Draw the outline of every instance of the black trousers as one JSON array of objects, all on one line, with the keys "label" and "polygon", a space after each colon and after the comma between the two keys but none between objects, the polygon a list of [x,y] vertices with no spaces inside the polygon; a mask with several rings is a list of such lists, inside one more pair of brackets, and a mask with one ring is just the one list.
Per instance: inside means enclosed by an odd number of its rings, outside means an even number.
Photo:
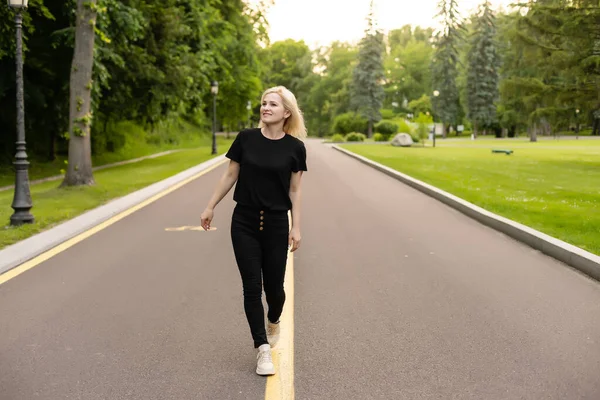
[{"label": "black trousers", "polygon": [[288,244],[289,224],[287,211],[272,211],[248,208],[237,204],[232,215],[231,233],[232,243],[236,260],[242,280],[245,313],[248,321],[255,348],[267,343],[262,297],[263,281],[266,300],[268,307],[267,319],[272,322],[277,322],[282,312],[285,300],[284,281],[288,250]]}]

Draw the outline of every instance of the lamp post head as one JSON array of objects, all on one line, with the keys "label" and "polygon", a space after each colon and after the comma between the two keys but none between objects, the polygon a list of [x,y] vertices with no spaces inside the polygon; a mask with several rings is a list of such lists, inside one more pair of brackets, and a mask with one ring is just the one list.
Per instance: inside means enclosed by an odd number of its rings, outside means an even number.
[{"label": "lamp post head", "polygon": [[435,97],[439,96],[440,92],[438,90],[434,90],[433,94]]},{"label": "lamp post head", "polygon": [[581,110],[577,109],[575,110],[576,114],[579,114],[580,111]]},{"label": "lamp post head", "polygon": [[22,8],[26,8],[28,5],[28,0],[8,0],[8,6],[14,8],[20,9]]},{"label": "lamp post head", "polygon": [[211,84],[211,93],[215,95],[218,94],[218,83],[217,81],[213,81]]}]

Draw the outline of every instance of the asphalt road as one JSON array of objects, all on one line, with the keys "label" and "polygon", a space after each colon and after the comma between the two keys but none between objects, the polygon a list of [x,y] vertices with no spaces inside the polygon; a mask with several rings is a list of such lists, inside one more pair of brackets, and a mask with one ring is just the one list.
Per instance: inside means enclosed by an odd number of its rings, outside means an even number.
[{"label": "asphalt road", "polygon": [[[577,272],[466,217],[404,185],[317,142],[309,142],[309,170],[304,179],[302,245],[294,257],[295,399],[600,399],[600,285]],[[230,242],[229,227],[232,203],[230,194],[217,209],[213,232],[165,230],[172,227],[199,225],[199,215],[224,167],[220,167],[0,286],[0,400],[61,399],[264,399],[265,379],[254,374],[255,353],[243,312],[241,284]]]}]

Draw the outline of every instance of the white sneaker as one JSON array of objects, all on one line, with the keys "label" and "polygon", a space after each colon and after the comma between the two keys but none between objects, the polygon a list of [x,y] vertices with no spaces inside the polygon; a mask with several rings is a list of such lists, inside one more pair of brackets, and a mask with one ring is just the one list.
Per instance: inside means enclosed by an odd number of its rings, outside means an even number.
[{"label": "white sneaker", "polygon": [[280,335],[280,324],[275,324],[268,321],[267,326],[267,339],[271,347],[275,347],[279,339]]},{"label": "white sneaker", "polygon": [[269,344],[264,344],[266,345],[262,345],[258,348],[257,361],[257,366],[256,373],[259,375],[274,375],[275,373],[274,365],[272,359],[271,352],[271,348]]}]

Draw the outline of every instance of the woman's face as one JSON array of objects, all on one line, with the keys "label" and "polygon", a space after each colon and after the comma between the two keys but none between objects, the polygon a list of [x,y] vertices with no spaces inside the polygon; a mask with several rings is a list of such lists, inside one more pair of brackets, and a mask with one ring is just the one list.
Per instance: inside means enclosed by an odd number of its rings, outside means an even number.
[{"label": "woman's face", "polygon": [[283,121],[291,114],[283,106],[282,98],[279,94],[275,93],[268,93],[264,98],[261,107],[260,111],[261,115],[261,120],[266,124],[275,124]]}]

